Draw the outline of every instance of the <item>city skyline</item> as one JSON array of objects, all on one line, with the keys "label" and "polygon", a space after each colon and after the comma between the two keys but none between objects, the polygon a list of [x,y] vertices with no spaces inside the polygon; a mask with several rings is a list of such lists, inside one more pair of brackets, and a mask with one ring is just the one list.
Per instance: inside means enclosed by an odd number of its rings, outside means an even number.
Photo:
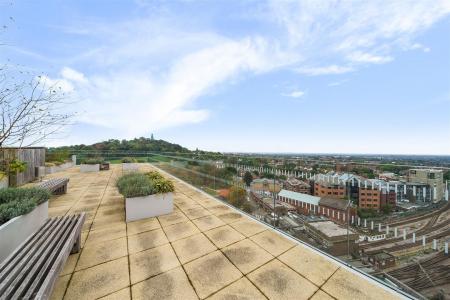
[{"label": "city skyline", "polygon": [[111,138],[130,138],[150,135],[195,149],[235,152],[423,154],[450,155],[450,117],[450,90],[448,84],[450,77],[450,40],[442,38],[450,34],[450,4],[446,1],[410,1],[358,3],[314,2],[249,1],[244,3],[222,1],[216,2],[169,2],[137,1],[132,3],[118,2],[67,2],[49,1],[44,4],[28,2],[1,3],[1,19],[7,28],[0,33],[3,43],[0,60],[24,66],[33,72],[46,74],[48,82],[57,84],[76,100],[79,113],[74,126],[68,128],[64,139],[50,140],[46,145],[89,144]]}]

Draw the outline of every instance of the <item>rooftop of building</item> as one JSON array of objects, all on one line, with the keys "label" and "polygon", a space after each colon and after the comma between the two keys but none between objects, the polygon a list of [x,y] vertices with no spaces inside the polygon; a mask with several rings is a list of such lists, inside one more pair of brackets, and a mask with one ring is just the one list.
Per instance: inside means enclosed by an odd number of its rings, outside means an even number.
[{"label": "rooftop of building", "polygon": [[341,199],[332,198],[326,197],[322,197],[319,202],[319,204],[325,206],[335,208],[341,210],[343,210],[347,209],[348,206],[350,201]]},{"label": "rooftop of building", "polygon": [[[216,299],[234,298],[261,299],[393,299],[405,298],[401,294],[377,281],[354,270],[334,259],[275,230],[245,215],[214,198],[175,178],[174,209],[172,214],[125,223],[124,199],[118,192],[114,181],[123,173],[119,165],[111,165],[111,170],[92,173],[80,173],[78,166],[46,177],[70,177],[67,194],[53,197],[48,204],[51,217],[85,211],[88,215],[82,231],[82,248],[80,253],[70,255],[53,291],[52,299]],[[153,169],[150,164],[140,166],[142,171]]]},{"label": "rooftop of building", "polygon": [[[347,234],[347,228],[345,228],[329,220],[327,221],[314,222],[307,225],[310,226],[321,232],[328,237],[333,237],[346,236]],[[352,229],[348,229],[350,234],[355,234],[355,233]]]},{"label": "rooftop of building", "polygon": [[278,193],[278,197],[279,196],[291,199],[310,204],[317,205],[319,204],[320,198],[320,197],[310,195],[302,193],[300,193],[288,190],[283,189]]}]

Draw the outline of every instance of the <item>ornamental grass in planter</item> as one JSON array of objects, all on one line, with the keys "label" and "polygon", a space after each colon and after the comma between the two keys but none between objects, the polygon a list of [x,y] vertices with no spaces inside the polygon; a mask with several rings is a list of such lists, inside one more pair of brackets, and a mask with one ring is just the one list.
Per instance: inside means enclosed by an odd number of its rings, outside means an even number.
[{"label": "ornamental grass in planter", "polygon": [[151,172],[147,173],[139,173],[125,174],[118,179],[117,184],[119,191],[126,199],[126,222],[152,217],[167,214],[173,212],[173,195],[174,187],[173,183],[156,172]]},{"label": "ornamental grass in planter", "polygon": [[91,158],[84,160],[80,166],[80,171],[83,172],[98,172],[100,169],[100,165],[105,161],[101,158]]},{"label": "ornamental grass in planter", "polygon": [[45,189],[39,188],[6,188],[0,190],[0,263],[9,255],[23,242],[33,233],[40,228],[48,217],[48,200],[50,197],[50,192]]}]

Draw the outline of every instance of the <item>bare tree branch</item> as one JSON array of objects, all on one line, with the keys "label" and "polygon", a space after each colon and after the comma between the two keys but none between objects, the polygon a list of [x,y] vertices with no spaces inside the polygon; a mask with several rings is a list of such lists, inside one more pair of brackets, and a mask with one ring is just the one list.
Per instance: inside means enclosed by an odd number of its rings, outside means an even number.
[{"label": "bare tree branch", "polygon": [[21,146],[25,145],[29,146],[37,144],[58,133],[65,126],[69,125],[74,113],[67,113],[67,106],[69,103],[63,90],[57,84],[48,85],[45,76],[20,75],[19,79],[9,74],[7,68],[0,68],[0,148],[6,146]]}]

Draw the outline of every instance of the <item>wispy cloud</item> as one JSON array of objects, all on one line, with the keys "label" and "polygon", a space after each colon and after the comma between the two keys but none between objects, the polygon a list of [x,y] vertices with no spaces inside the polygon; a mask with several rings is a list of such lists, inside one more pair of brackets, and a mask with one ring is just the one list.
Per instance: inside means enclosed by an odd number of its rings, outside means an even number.
[{"label": "wispy cloud", "polygon": [[[396,50],[400,49],[399,40],[414,45],[414,38],[450,12],[450,1],[419,1],[407,0],[403,1],[366,1],[358,2],[336,1],[270,1],[253,16],[273,31],[268,32],[254,30],[233,35],[216,30],[214,26],[202,27],[190,19],[185,20],[175,15],[164,14],[164,18],[139,18],[125,22],[91,23],[81,23],[63,30],[68,34],[87,36],[95,42],[83,52],[67,59],[65,64],[60,65],[61,74],[48,80],[63,82],[68,89],[72,88],[85,112],[80,121],[121,131],[124,136],[134,136],[163,128],[205,121],[212,113],[197,100],[213,92],[218,87],[236,79],[282,69],[289,69],[305,75],[314,76],[348,73],[369,65],[387,63],[394,59]],[[283,95],[299,99],[304,96],[304,91],[295,89]]]},{"label": "wispy cloud", "polygon": [[295,90],[287,93],[283,93],[282,96],[296,98],[300,98],[304,96],[305,94],[305,92],[301,90]]},{"label": "wispy cloud", "polygon": [[300,73],[312,76],[325,75],[343,74],[346,73],[354,71],[354,67],[345,66],[333,65],[329,65],[331,66],[317,67],[301,67],[294,69],[299,73]]}]

